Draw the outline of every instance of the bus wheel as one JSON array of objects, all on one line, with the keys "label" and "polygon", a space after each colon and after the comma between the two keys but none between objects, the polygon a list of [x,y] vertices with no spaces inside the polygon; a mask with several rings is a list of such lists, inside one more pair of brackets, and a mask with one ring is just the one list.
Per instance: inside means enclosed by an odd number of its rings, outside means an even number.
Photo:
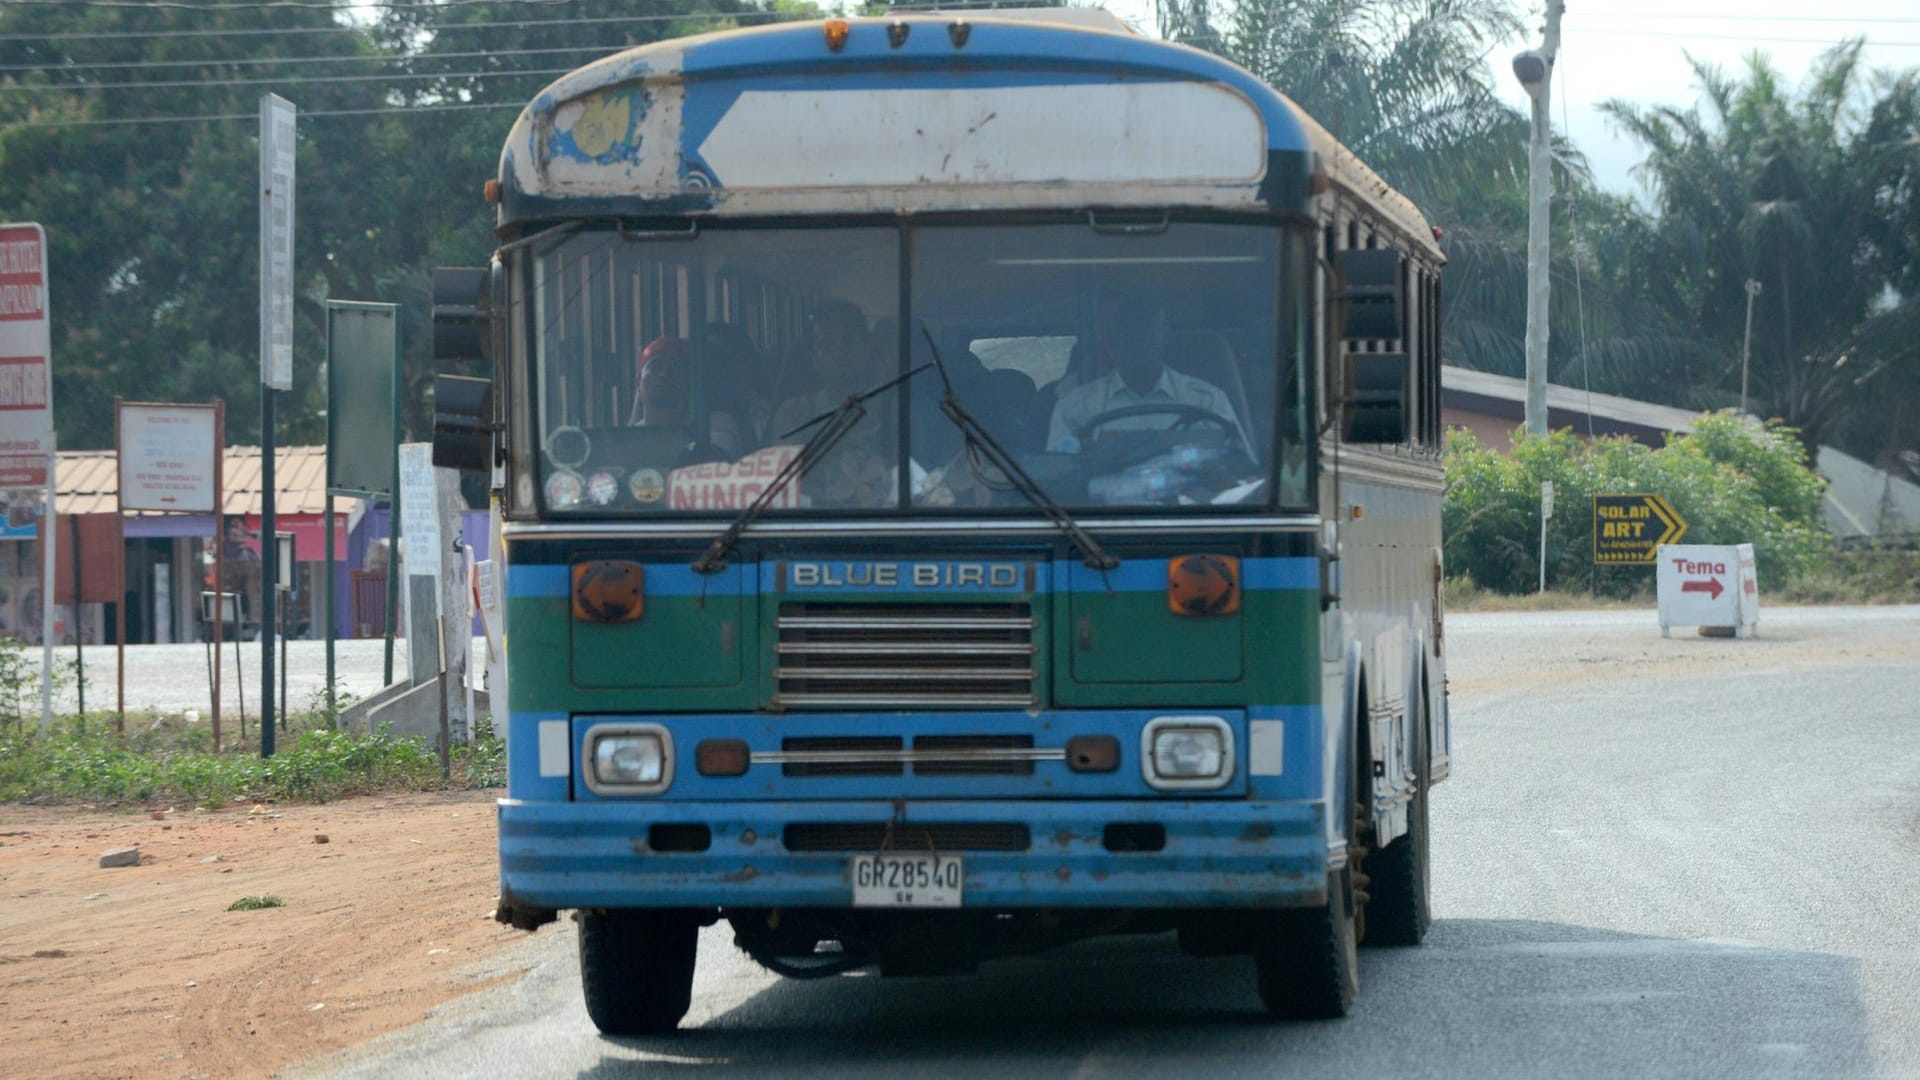
[{"label": "bus wheel", "polygon": [[1415,713],[1407,718],[1413,740],[1414,794],[1407,811],[1408,831],[1366,857],[1366,872],[1370,876],[1364,941],[1367,945],[1414,946],[1421,944],[1431,924],[1429,870],[1430,858],[1429,797],[1431,762],[1423,696],[1410,707]]},{"label": "bus wheel", "polygon": [[659,1034],[672,1031],[690,1008],[699,923],[686,913],[676,911],[615,909],[579,912],[576,916],[584,1003],[589,1016],[602,1034],[623,1036]]},{"label": "bus wheel", "polygon": [[1269,913],[1269,921],[1256,939],[1255,957],[1258,991],[1263,1004],[1272,1016],[1283,1019],[1337,1019],[1348,1014],[1358,994],[1356,909],[1350,870],[1343,868],[1328,875],[1328,904],[1323,907],[1279,910]]}]

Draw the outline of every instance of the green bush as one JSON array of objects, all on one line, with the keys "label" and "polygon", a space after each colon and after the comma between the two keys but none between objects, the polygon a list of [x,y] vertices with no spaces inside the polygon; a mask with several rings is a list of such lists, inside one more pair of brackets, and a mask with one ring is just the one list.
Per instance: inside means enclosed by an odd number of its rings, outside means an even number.
[{"label": "green bush", "polygon": [[1486,448],[1466,431],[1450,432],[1446,464],[1444,519],[1448,573],[1469,576],[1481,588],[1500,593],[1532,592],[1539,586],[1539,488],[1544,479],[1554,482],[1556,509],[1547,534],[1548,587],[1585,591],[1604,596],[1626,596],[1651,587],[1652,567],[1598,567],[1593,564],[1591,497],[1595,494],[1649,492],[1664,496],[1689,524],[1683,543],[1754,545],[1762,586],[1774,590],[1824,568],[1833,543],[1818,512],[1825,482],[1807,467],[1805,451],[1793,430],[1776,424],[1756,426],[1725,412],[1702,415],[1691,434],[1672,436],[1657,450],[1618,436],[1585,442],[1566,429],[1539,438],[1518,434],[1511,456]]},{"label": "green bush", "polygon": [[499,740],[482,731],[471,746],[456,748],[451,778],[442,779],[438,754],[422,740],[396,737],[386,730],[367,735],[319,728],[292,732],[270,760],[242,750],[209,754],[204,729],[196,725],[155,725],[121,735],[99,717],[89,723],[66,717],[44,736],[30,723],[0,733],[0,801],[43,798],[129,803],[174,802],[215,807],[242,800],[327,801],[347,795],[382,790],[431,790],[449,786],[496,787],[503,781],[503,752]]}]

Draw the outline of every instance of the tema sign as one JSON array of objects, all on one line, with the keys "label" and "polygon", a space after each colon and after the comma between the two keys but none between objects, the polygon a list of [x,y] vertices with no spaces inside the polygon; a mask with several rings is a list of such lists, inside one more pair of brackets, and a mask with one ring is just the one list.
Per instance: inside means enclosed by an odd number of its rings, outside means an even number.
[{"label": "tema sign", "polygon": [[1687,532],[1687,524],[1663,497],[1653,494],[1597,494],[1593,496],[1594,562],[1603,565],[1623,565],[1654,564],[1659,546],[1677,543]]}]

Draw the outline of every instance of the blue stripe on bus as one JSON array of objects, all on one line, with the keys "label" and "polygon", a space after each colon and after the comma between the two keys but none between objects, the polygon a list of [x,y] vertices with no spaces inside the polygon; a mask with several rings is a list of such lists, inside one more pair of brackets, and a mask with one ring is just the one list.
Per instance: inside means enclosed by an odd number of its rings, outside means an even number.
[{"label": "blue stripe on bus", "polygon": [[[868,567],[882,562],[902,569],[903,581],[892,585],[826,585],[797,588],[789,577],[786,590],[889,595],[921,595],[1025,592],[1026,560],[818,560],[824,566],[837,567],[844,576],[850,567]],[[1051,567],[1053,578],[1074,591],[1152,592],[1167,588],[1166,561],[1159,559],[1128,560],[1110,571],[1097,571],[1076,560],[1058,560]],[[684,596],[739,593],[742,571],[736,565],[711,575],[700,575],[684,562],[646,564],[645,591],[654,596]],[[1243,558],[1242,563],[1243,587],[1252,590],[1313,589],[1319,586],[1319,563],[1313,557]],[[509,568],[507,595],[514,598],[551,598],[569,595],[569,567],[561,565],[519,564]],[[956,568],[963,565],[1015,566],[1019,574],[1014,586],[953,584]],[[758,585],[763,594],[778,591],[776,562],[768,561],[758,565]],[[913,586],[910,575],[914,566],[938,567],[940,585]],[[1035,592],[1048,592],[1046,574],[1036,575]]]},{"label": "blue stripe on bus", "polygon": [[[1090,568],[1079,560],[1062,560],[1055,563],[1056,579],[1066,581],[1066,587],[1076,592],[1110,590],[1118,592],[1164,591],[1168,586],[1166,561],[1161,559],[1128,560],[1112,570],[1103,571]],[[1242,559],[1243,588],[1265,590],[1318,588],[1319,583],[1319,565],[1317,559],[1310,557],[1261,557]]]}]

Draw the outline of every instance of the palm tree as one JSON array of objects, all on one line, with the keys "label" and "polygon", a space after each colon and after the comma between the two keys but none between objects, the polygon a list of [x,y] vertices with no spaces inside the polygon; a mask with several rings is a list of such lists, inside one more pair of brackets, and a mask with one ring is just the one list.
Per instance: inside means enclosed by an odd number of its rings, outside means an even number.
[{"label": "palm tree", "polygon": [[1764,55],[1753,55],[1737,77],[1695,60],[1703,102],[1693,108],[1643,108],[1614,100],[1603,109],[1649,152],[1639,172],[1653,190],[1658,216],[1642,240],[1650,249],[1637,299],[1652,318],[1689,330],[1708,347],[1709,363],[1686,375],[1698,385],[1724,388],[1737,382],[1749,278],[1765,288],[1756,310],[1752,373],[1759,410],[1799,426],[1809,446],[1831,441],[1877,457],[1893,452],[1898,423],[1860,425],[1862,416],[1910,417],[1920,399],[1920,351],[1910,330],[1920,321],[1915,305],[1916,179],[1920,179],[1920,89],[1914,73],[1873,76],[1861,62],[1862,41],[1854,40],[1823,54],[1799,94],[1787,89]]}]

